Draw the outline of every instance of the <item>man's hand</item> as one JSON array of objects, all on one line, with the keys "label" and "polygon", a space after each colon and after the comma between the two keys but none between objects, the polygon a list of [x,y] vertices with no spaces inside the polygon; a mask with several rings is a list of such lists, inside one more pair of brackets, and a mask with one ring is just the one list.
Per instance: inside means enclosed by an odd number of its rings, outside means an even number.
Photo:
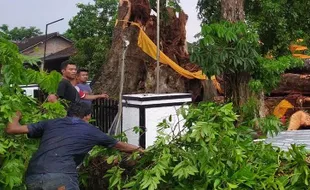
[{"label": "man's hand", "polygon": [[86,94],[84,98],[82,98],[88,100],[103,99],[108,98],[110,97],[106,94],[92,95]]},{"label": "man's hand", "polygon": [[22,115],[20,111],[17,111],[13,117],[12,118],[12,122],[10,122],[8,123],[6,128],[5,129],[6,133],[9,134],[25,134],[29,132],[27,125],[20,125],[19,120],[21,119]]},{"label": "man's hand", "polygon": [[57,102],[57,98],[58,99],[56,95],[54,94],[50,94],[47,98],[48,102],[54,103]]},{"label": "man's hand", "polygon": [[141,152],[139,153],[144,153],[145,151],[146,150],[141,147],[140,147],[135,151]]},{"label": "man's hand", "polygon": [[145,150],[141,147],[140,147],[130,144],[119,141],[119,143],[118,141],[114,147],[115,148],[123,152],[131,153],[136,152],[144,153]]},{"label": "man's hand", "polygon": [[106,99],[110,97],[108,95],[103,93],[104,94],[100,94],[99,97],[100,98]]}]

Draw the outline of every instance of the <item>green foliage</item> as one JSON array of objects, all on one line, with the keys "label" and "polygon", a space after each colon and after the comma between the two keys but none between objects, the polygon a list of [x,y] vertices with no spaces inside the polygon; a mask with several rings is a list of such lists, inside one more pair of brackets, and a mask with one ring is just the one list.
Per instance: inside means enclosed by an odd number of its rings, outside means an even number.
[{"label": "green foliage", "polygon": [[251,121],[252,119],[257,117],[258,115],[259,109],[258,104],[259,106],[259,102],[257,98],[253,96],[249,98],[247,102],[243,105],[242,104],[241,110],[241,114],[239,115],[242,115],[244,121]]},{"label": "green foliage", "polygon": [[60,73],[54,73],[48,74],[43,72],[39,72],[23,68],[23,63],[25,62],[35,64],[37,60],[20,55],[18,49],[15,45],[4,38],[0,37],[0,66],[1,70],[0,75],[2,82],[0,89],[0,172],[0,189],[10,189],[23,188],[23,177],[29,161],[33,152],[37,149],[38,141],[28,139],[25,135],[11,136],[5,134],[4,130],[8,122],[16,111],[20,111],[23,115],[21,122],[21,124],[27,124],[37,122],[41,120],[49,119],[64,116],[66,113],[63,106],[59,103],[54,103],[54,104],[45,102],[41,105],[34,99],[23,94],[23,90],[18,85],[23,84],[38,83],[42,89],[49,93],[56,92],[57,86],[61,78]]},{"label": "green foliage", "polygon": [[255,91],[255,92],[259,92],[263,90],[268,93],[272,91],[277,86],[280,81],[280,77],[286,70],[290,69],[304,66],[304,64],[303,60],[295,58],[291,56],[283,56],[276,59],[268,59],[260,57],[258,60],[257,69],[254,70],[253,75],[253,79],[250,83],[251,89]]},{"label": "green foliage", "polygon": [[269,92],[277,86],[280,80],[280,75],[288,69],[304,66],[303,60],[294,58],[291,56],[282,56],[275,58],[264,58],[259,52],[259,41],[258,36],[254,30],[243,22],[232,23],[226,22],[221,22],[216,24],[204,25],[202,27],[201,36],[202,38],[195,44],[191,53],[191,60],[200,65],[207,76],[218,75],[225,73],[231,73],[240,77],[242,73],[250,73],[252,80],[250,83],[250,87],[256,92],[264,91]]},{"label": "green foliage", "polygon": [[79,9],[78,14],[71,19],[69,23],[70,29],[66,32],[65,36],[67,36],[75,42],[75,46],[78,51],[76,55],[71,59],[80,66],[89,69],[92,76],[99,70],[102,64],[104,64],[107,58],[107,54],[110,48],[112,42],[112,38],[113,30],[115,24],[118,1],[116,0],[97,0],[92,4],[76,4]]},{"label": "green foliage", "polygon": [[[26,73],[27,73],[27,83],[31,84],[34,83],[38,84],[42,90],[50,94],[55,94],[57,91],[58,86],[58,82],[61,81],[62,77],[57,71],[52,71],[49,73],[46,72],[41,70],[40,72],[35,71],[30,69],[28,69]],[[52,83],[51,82],[51,81],[57,81]]]},{"label": "green foliage", "polygon": [[[307,153],[303,147],[298,147],[294,145],[287,153],[262,142],[253,142],[252,135],[252,130],[248,127],[240,127],[236,128],[234,124],[238,117],[233,110],[232,104],[220,106],[210,103],[201,103],[197,107],[183,108],[177,112],[185,118],[185,126],[171,125],[168,119],[159,124],[158,129],[159,135],[154,145],[148,149],[142,157],[138,157],[136,165],[128,172],[120,165],[116,165],[110,169],[105,177],[108,177],[110,182],[110,189],[162,189],[238,189],[242,190],[250,189],[254,189],[258,190],[263,189],[307,189],[309,181],[309,169],[306,160]],[[271,123],[275,121],[271,119],[263,121],[266,125],[275,127],[279,123]],[[111,152],[102,151],[101,154],[110,155],[112,161]],[[165,133],[167,128],[172,129],[171,133]],[[269,132],[268,127],[265,132]]]},{"label": "green foliage", "polygon": [[240,126],[245,126],[249,128],[255,130],[253,131],[249,131],[249,135],[250,134],[254,137],[266,137],[267,134],[273,136],[280,132],[280,131],[285,130],[285,128],[282,124],[279,119],[272,115],[261,118],[259,116],[259,103],[260,103],[256,97],[253,96],[249,98],[249,99],[245,104],[241,106],[240,110],[240,114],[243,118],[238,120],[242,122],[238,125]]},{"label": "green foliage", "polygon": [[202,37],[199,41],[197,46],[193,50],[191,53],[191,60],[196,63],[200,65],[205,73],[209,76],[222,74],[225,70],[232,73],[247,72],[252,72],[256,65],[256,61],[259,56],[257,50],[259,46],[258,41],[258,35],[249,28],[242,22],[233,23],[225,22],[218,23],[209,25],[203,25],[201,33]]},{"label": "green foliage", "polygon": [[41,35],[43,33],[37,28],[32,26],[28,28],[24,27],[19,27],[21,28],[15,27],[10,30],[8,25],[4,24],[3,23],[0,27],[0,32],[2,32],[6,34],[8,38],[9,39],[15,41],[19,41],[24,39],[25,38],[29,38]]},{"label": "green foliage", "polygon": [[310,15],[308,8],[310,6],[310,2],[306,0],[280,0],[276,1],[268,0],[260,1],[262,0],[255,0],[251,1],[246,1],[245,5],[247,18],[256,28],[261,40],[265,45],[261,47],[264,54],[271,50],[274,55],[280,55],[289,54],[288,46],[291,42],[295,42],[297,39],[301,38],[306,40],[309,45],[310,20],[308,19]]},{"label": "green foliage", "polygon": [[[306,0],[276,0],[278,1],[270,0],[244,0],[244,9],[247,23],[253,27],[259,36],[260,41],[264,44],[261,48],[261,54],[267,54],[270,50],[274,56],[281,56],[289,54],[288,47],[291,42],[295,42],[297,39],[302,38],[306,40],[309,45],[310,20],[308,18],[310,17],[310,13],[308,9],[310,5],[310,1]],[[198,10],[198,16],[202,21],[202,22],[207,24],[219,22],[222,18],[221,7],[221,1],[215,0],[198,0],[197,8]]]},{"label": "green foliage", "polygon": [[222,21],[221,6],[221,1],[217,0],[198,0],[197,5],[198,14],[198,18],[202,20],[203,23],[207,24],[219,22],[221,19]]},{"label": "green foliage", "polygon": [[263,134],[267,134],[273,136],[274,136],[281,131],[285,130],[284,129],[284,127],[279,119],[273,115],[270,115],[265,118],[258,118],[257,120],[258,126],[257,124],[258,129],[262,131]]}]

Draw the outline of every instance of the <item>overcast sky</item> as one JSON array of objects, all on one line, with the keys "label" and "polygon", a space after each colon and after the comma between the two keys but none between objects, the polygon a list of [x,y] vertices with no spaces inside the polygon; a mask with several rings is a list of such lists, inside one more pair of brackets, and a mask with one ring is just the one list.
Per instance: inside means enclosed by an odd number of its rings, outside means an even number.
[{"label": "overcast sky", "polygon": [[[10,28],[24,26],[26,27],[33,26],[40,28],[42,32],[45,32],[45,24],[58,19],[64,18],[64,20],[49,26],[48,33],[54,32],[58,32],[62,33],[68,29],[68,23],[71,18],[78,12],[76,5],[78,3],[85,3],[92,2],[92,0],[0,0],[0,25],[4,24],[8,24]],[[197,14],[196,7],[198,0],[181,0],[181,5],[184,10],[189,16],[187,27],[187,40],[190,42],[194,41],[194,35],[200,32],[200,22],[197,18]]]}]

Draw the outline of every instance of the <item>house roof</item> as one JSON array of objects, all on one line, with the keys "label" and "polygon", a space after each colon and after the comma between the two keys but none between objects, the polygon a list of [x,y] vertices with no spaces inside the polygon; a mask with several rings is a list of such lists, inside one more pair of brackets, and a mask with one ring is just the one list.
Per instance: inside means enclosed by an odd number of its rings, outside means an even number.
[{"label": "house roof", "polygon": [[[28,38],[18,42],[16,42],[16,44],[21,52],[25,51],[27,49],[37,45],[41,43],[44,43],[45,39],[45,35],[40,35],[42,36],[31,37],[33,38]],[[70,42],[73,42],[71,41],[58,33],[59,32],[55,32],[53,33],[47,34],[47,40],[49,39],[57,36],[62,38]]]},{"label": "house roof", "polygon": [[76,50],[73,45],[67,48],[62,50],[50,55],[45,58],[46,61],[51,60],[62,58],[63,58],[69,57],[75,54],[76,52]]}]

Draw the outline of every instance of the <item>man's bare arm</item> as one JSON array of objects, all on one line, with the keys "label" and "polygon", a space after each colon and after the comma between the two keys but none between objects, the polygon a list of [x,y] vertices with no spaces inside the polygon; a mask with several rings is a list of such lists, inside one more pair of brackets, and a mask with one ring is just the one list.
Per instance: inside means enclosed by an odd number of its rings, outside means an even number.
[{"label": "man's bare arm", "polygon": [[85,94],[85,95],[84,99],[89,100],[93,100],[102,98],[106,98],[110,97],[106,94],[102,94],[96,95]]},{"label": "man's bare arm", "polygon": [[134,152],[138,151],[139,152],[143,153],[144,151],[145,150],[140,147],[130,144],[122,142],[118,141],[120,142],[117,142],[115,146],[113,147],[123,152],[131,153]]},{"label": "man's bare arm", "polygon": [[29,131],[27,125],[21,125],[19,122],[19,121],[21,117],[21,113],[19,112],[18,111],[12,119],[12,120],[13,121],[8,123],[6,128],[5,129],[6,133],[9,134],[27,134]]}]

